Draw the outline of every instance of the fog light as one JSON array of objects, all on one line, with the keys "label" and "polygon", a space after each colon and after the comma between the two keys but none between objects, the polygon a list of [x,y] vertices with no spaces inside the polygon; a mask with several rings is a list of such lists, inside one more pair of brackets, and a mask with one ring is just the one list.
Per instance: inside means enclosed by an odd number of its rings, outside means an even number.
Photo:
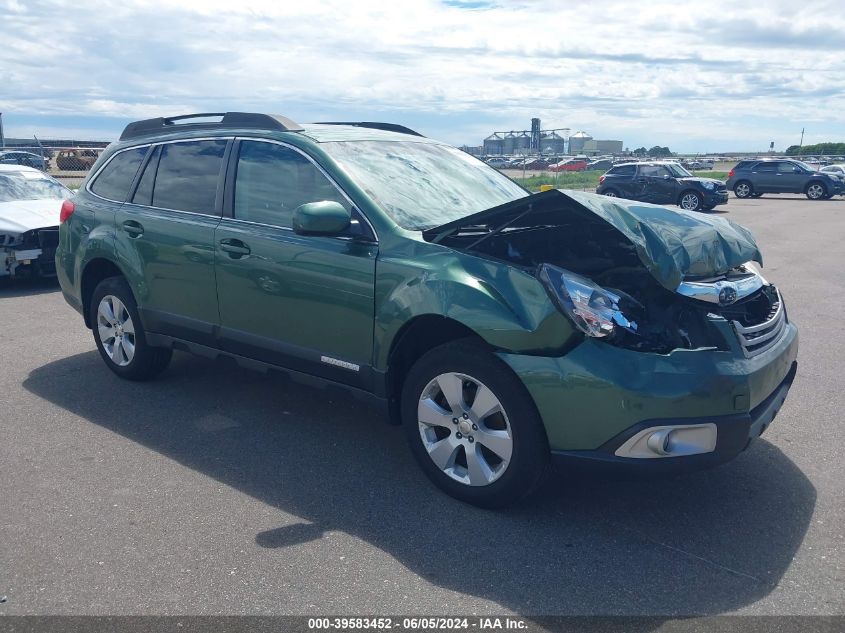
[{"label": "fog light", "polygon": [[654,432],[649,435],[647,441],[648,448],[658,455],[668,455],[670,452],[669,448],[672,431],[667,429],[663,429]]},{"label": "fog light", "polygon": [[715,450],[717,437],[717,426],[712,423],[687,425],[670,425],[651,427],[641,430],[621,445],[615,452],[617,456],[637,459],[679,457],[707,453]]}]

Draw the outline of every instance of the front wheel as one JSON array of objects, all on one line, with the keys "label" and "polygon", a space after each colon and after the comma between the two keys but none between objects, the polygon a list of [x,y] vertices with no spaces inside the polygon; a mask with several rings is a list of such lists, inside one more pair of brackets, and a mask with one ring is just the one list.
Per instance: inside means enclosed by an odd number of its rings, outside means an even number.
[{"label": "front wheel", "polygon": [[688,211],[698,211],[702,209],[703,205],[703,199],[698,193],[691,191],[683,193],[678,203],[681,208]]},{"label": "front wheel", "polygon": [[805,190],[805,194],[808,199],[815,200],[819,200],[824,199],[827,195],[827,189],[823,184],[815,182],[817,183],[810,183]]},{"label": "front wheel", "polygon": [[507,505],[525,496],[540,482],[549,461],[550,454],[545,431],[533,402],[521,382],[501,360],[479,346],[469,343],[454,343],[433,349],[420,359],[409,372],[402,391],[402,421],[411,450],[421,467],[434,484],[455,498],[478,506],[490,508]]},{"label": "front wheel", "polygon": [[122,378],[139,381],[148,380],[162,372],[170,362],[173,350],[169,348],[152,347],[148,344],[138,313],[134,297],[126,281],[121,277],[111,277],[100,282],[94,291],[90,306],[90,319],[96,344],[101,356],[109,369]]}]

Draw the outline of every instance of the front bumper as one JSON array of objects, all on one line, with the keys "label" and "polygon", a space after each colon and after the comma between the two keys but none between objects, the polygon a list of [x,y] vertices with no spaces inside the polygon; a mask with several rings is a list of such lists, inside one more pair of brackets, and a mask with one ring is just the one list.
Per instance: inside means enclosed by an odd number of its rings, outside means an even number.
[{"label": "front bumper", "polygon": [[[610,454],[627,438],[649,425],[692,424],[704,420],[718,425],[717,453],[733,456],[747,444],[750,430],[767,425],[764,403],[779,401],[778,393],[785,397],[794,376],[798,344],[797,328],[788,322],[777,343],[757,355],[746,357],[737,343],[731,342],[731,350],[677,350],[665,355],[642,353],[616,347],[594,339],[587,339],[562,357],[529,356],[503,353],[498,354],[521,379],[536,405],[553,451],[593,458]],[[624,459],[630,462],[697,462],[699,455],[675,458],[647,459]]]},{"label": "front bumper", "polygon": [[704,206],[716,206],[728,203],[729,196],[727,190],[721,191],[717,190],[712,192],[705,192],[704,197]]},{"label": "front bumper", "polygon": [[[631,427],[595,451],[552,451],[553,461],[568,466],[588,463],[622,471],[638,471],[665,474],[707,468],[729,461],[747,448],[755,438],[761,436],[773,421],[784,402],[797,372],[797,362],[793,362],[791,369],[782,382],[769,397],[748,413],[743,414],[700,418],[687,418],[675,420],[647,420]],[[615,452],[633,436],[652,427],[670,426],[674,423],[681,425],[702,424],[714,424],[717,429],[717,439],[715,449],[711,452],[678,457],[666,457],[654,459],[622,457]]]}]

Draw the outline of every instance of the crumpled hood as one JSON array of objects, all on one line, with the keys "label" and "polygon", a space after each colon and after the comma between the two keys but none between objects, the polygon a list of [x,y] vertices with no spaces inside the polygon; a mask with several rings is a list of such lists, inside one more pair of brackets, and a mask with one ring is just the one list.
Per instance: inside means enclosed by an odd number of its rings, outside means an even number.
[{"label": "crumpled hood", "polygon": [[640,261],[656,280],[667,289],[674,291],[685,278],[707,277],[722,274],[737,266],[752,260],[762,264],[762,257],[751,231],[724,218],[589,193],[574,191],[550,190],[513,201],[424,232],[424,238],[437,242],[444,236],[466,227],[485,225],[498,226],[507,221],[509,227],[543,226],[543,215],[572,212],[573,202],[577,205],[576,211],[588,212],[616,229],[633,245]]},{"label": "crumpled hood", "polygon": [[701,183],[708,182],[713,183],[717,185],[723,185],[726,183],[721,180],[710,178],[705,177],[691,176],[692,177],[678,178],[678,181],[683,182],[696,182]]},{"label": "crumpled hood", "polygon": [[19,234],[34,229],[57,226],[59,222],[59,215],[63,200],[54,199],[0,202],[0,234]]}]

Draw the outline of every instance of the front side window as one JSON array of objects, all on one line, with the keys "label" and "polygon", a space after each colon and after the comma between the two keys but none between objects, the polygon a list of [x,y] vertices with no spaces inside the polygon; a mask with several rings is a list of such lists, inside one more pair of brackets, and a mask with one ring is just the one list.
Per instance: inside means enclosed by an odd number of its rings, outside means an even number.
[{"label": "front side window", "polygon": [[216,192],[227,141],[222,139],[171,143],[162,146],[152,194],[152,206],[162,208],[214,215]]},{"label": "front side window", "polygon": [[644,165],[640,167],[640,176],[649,177],[654,177],[661,178],[665,175],[670,175],[668,171],[664,166],[658,165]]},{"label": "front side window", "polygon": [[336,201],[351,211],[351,206],[346,199],[316,166],[300,153],[290,148],[273,143],[243,140],[240,144],[234,191],[234,218],[242,220],[287,228],[291,228],[294,209],[304,204],[321,201]]},{"label": "front side window", "polygon": [[140,147],[118,152],[106,165],[91,185],[91,191],[101,197],[114,201],[121,202],[125,200],[134,179],[148,148]]}]

